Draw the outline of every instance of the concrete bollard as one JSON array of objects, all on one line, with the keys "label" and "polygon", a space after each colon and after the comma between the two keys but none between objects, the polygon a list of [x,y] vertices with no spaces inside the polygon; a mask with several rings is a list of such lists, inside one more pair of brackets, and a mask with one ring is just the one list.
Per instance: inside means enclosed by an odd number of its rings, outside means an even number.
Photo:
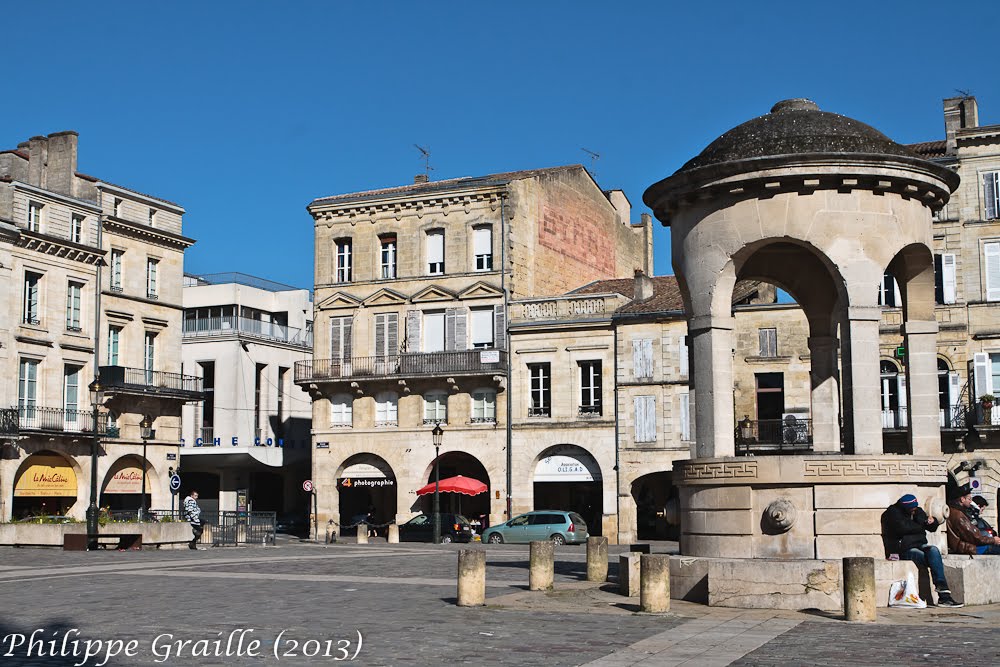
[{"label": "concrete bollard", "polygon": [[640,554],[640,611],[648,613],[661,613],[670,610],[670,584],[669,580],[670,566],[669,556]]},{"label": "concrete bollard", "polygon": [[876,618],[876,585],[874,559],[870,557],[844,557],[843,562],[843,588],[845,620],[856,622],[874,622]]},{"label": "concrete bollard", "polygon": [[387,538],[387,542],[391,544],[395,544],[399,543],[399,528],[397,524],[390,524],[388,527]]},{"label": "concrete bollard", "polygon": [[531,541],[529,551],[529,590],[534,591],[552,590],[554,581],[554,544],[550,541]]},{"label": "concrete bollard", "polygon": [[598,537],[588,537],[587,542],[587,581],[594,582],[606,582],[608,573],[608,541],[607,537],[600,536]]},{"label": "concrete bollard", "polygon": [[650,544],[646,543],[636,543],[630,545],[630,552],[633,553],[647,554],[651,553],[651,548]]},{"label": "concrete bollard", "polygon": [[486,552],[481,549],[464,549],[459,552],[458,563],[457,605],[466,607],[471,606],[480,606],[485,605],[486,587]]},{"label": "concrete bollard", "polygon": [[366,524],[362,524],[357,526],[357,544],[368,544],[368,528]]},{"label": "concrete bollard", "polygon": [[619,556],[619,592],[623,595],[629,597],[634,597],[639,596],[640,590],[640,554],[629,554]]}]

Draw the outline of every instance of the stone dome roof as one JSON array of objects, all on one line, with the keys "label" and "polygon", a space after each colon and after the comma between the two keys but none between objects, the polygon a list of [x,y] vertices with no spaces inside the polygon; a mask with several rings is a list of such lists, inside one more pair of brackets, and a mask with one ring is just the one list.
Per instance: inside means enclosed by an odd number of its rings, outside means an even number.
[{"label": "stone dome roof", "polygon": [[706,166],[751,159],[811,153],[871,154],[917,157],[911,150],[893,141],[877,130],[866,124],[839,114],[821,111],[813,101],[802,98],[779,101],[768,114],[750,120],[726,132],[711,143],[698,155],[678,170],[677,174]]}]

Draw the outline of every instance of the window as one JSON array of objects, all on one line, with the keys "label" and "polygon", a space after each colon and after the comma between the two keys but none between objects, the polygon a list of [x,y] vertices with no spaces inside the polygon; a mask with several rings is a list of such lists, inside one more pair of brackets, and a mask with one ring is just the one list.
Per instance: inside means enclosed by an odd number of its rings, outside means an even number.
[{"label": "window", "polygon": [[18,391],[18,404],[21,426],[30,428],[35,425],[37,394],[38,361],[26,359],[21,359],[19,366]]},{"label": "window", "polygon": [[983,244],[985,275],[986,301],[996,301],[1000,300],[1000,242],[988,242]]},{"label": "window", "polygon": [[784,390],[783,373],[756,373],[755,377],[756,383],[757,419],[762,421],[773,420],[782,420],[784,412]]},{"label": "window", "polygon": [[397,241],[395,235],[387,235],[380,237],[381,250],[380,248],[381,276],[382,279],[396,279],[397,251]]},{"label": "window", "polygon": [[156,335],[152,332],[146,332],[144,343],[144,366],[146,378],[146,383],[151,385],[153,381],[153,373],[155,369],[155,341]]},{"label": "window", "polygon": [[493,266],[492,243],[492,228],[487,226],[474,228],[473,233],[473,251],[475,258],[475,271],[487,271],[492,270]]},{"label": "window", "polygon": [[120,218],[122,213],[122,209],[123,201],[119,198],[115,198],[113,202],[113,216]]},{"label": "window", "polygon": [[679,415],[680,431],[680,436],[682,441],[691,441],[690,426],[690,408],[689,393],[683,393],[679,395],[680,399]]},{"label": "window", "polygon": [[40,320],[39,286],[42,278],[41,274],[26,271],[24,281],[22,318],[23,324],[40,325]]},{"label": "window", "polygon": [[352,243],[350,239],[340,239],[336,241],[336,282],[340,283],[352,281]]},{"label": "window", "polygon": [[471,310],[472,345],[473,349],[485,349],[494,347],[494,307],[480,308]]},{"label": "window", "polygon": [[882,429],[894,429],[907,428],[907,408],[906,377],[893,362],[882,360],[880,364],[880,377],[882,412]]},{"label": "window", "polygon": [[422,352],[437,352],[445,350],[445,311],[428,311],[423,313],[422,322],[423,337]]},{"label": "window", "polygon": [[331,425],[335,427],[351,427],[353,423],[353,400],[351,396],[347,394],[336,394],[331,399]]},{"label": "window", "polygon": [[83,286],[80,282],[71,281],[68,285],[67,295],[66,318],[66,327],[68,331],[78,332],[82,331],[81,322],[81,298]]},{"label": "window", "polygon": [[398,336],[398,313],[380,313],[375,315],[375,356],[380,358],[397,357],[399,349]]},{"label": "window", "polygon": [[120,327],[113,326],[109,326],[108,335],[107,364],[113,366],[119,366],[119,355],[120,337],[122,330]]},{"label": "window", "polygon": [[472,423],[496,423],[496,394],[495,390],[489,389],[477,389],[472,394],[472,414],[471,419]]},{"label": "window", "polygon": [[262,390],[266,368],[266,364],[257,363],[255,367],[254,407],[254,416],[255,444],[259,443],[262,427],[261,427],[262,397]]},{"label": "window", "polygon": [[289,367],[278,367],[277,392],[277,420],[278,424],[277,428],[279,431],[284,420],[284,409],[286,389]]},{"label": "window", "polygon": [[934,256],[935,264],[935,295],[936,303],[941,304],[954,304],[956,301],[956,258],[955,254],[939,254]]},{"label": "window", "polygon": [[33,232],[40,232],[43,205],[35,202],[29,202],[28,206],[27,229]]},{"label": "window", "polygon": [[598,416],[602,414],[602,364],[600,360],[579,362],[581,395],[579,412],[581,416]]},{"label": "window", "polygon": [[900,307],[902,302],[897,282],[890,272],[886,271],[879,286],[878,305],[889,307]]},{"label": "window", "polygon": [[776,328],[758,328],[759,344],[759,357],[777,357],[777,332]]},{"label": "window", "polygon": [[443,230],[433,230],[426,233],[426,252],[428,267],[428,275],[442,275],[445,273],[444,234]]},{"label": "window", "polygon": [[430,391],[424,394],[424,413],[423,420],[424,424],[447,423],[447,406],[448,394],[444,391]]},{"label": "window", "polygon": [[985,172],[983,176],[984,210],[985,215],[983,219],[991,220],[1000,218],[1000,172]]},{"label": "window", "polygon": [[80,408],[79,402],[80,374],[81,367],[66,365],[64,368],[64,393],[63,398],[64,420],[68,427],[76,425]]},{"label": "window", "polygon": [[122,280],[123,258],[124,251],[121,250],[111,249],[110,282],[110,288],[112,291],[119,292],[123,291],[122,286]]},{"label": "window", "polygon": [[331,317],[331,357],[335,362],[350,361],[352,354],[352,318],[349,316]]},{"label": "window", "polygon": [[70,240],[75,243],[83,243],[83,234],[84,216],[77,214],[73,214],[71,219]]},{"label": "window", "polygon": [[679,371],[681,376],[689,376],[689,360],[688,335],[682,335],[679,340],[679,346],[678,350],[679,360]]},{"label": "window", "polygon": [[551,363],[528,364],[530,380],[530,399],[529,416],[540,416],[547,417],[551,416]]},{"label": "window", "polygon": [[394,392],[379,392],[376,396],[376,426],[396,426],[398,423],[398,395]]},{"label": "window", "polygon": [[202,438],[203,444],[214,444],[214,434],[213,430],[214,426],[215,382],[215,361],[199,362],[203,380],[204,394],[205,398],[202,402],[201,431],[198,437]]},{"label": "window", "polygon": [[147,260],[147,297],[151,299],[157,299],[158,297],[157,277],[158,265],[158,260],[151,258]]},{"label": "window", "polygon": [[637,339],[632,341],[633,351],[633,369],[635,380],[650,379],[653,377],[653,354],[652,339]]},{"label": "window", "polygon": [[148,226],[155,226],[155,223],[157,214],[156,210],[151,208],[148,212]]},{"label": "window", "polygon": [[656,417],[655,396],[634,396],[634,438],[636,443],[651,442],[655,442],[657,438],[656,433]]}]

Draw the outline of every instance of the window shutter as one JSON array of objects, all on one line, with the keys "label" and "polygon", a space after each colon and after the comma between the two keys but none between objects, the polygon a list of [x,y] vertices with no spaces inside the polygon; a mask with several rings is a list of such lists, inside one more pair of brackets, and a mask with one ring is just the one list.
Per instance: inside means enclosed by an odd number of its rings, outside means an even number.
[{"label": "window shutter", "polygon": [[637,339],[633,341],[633,357],[634,375],[636,379],[647,379],[653,377],[653,364],[652,339]]},{"label": "window shutter", "polygon": [[455,350],[464,350],[468,349],[468,310],[465,308],[457,308],[455,319]]},{"label": "window shutter", "polygon": [[399,349],[398,322],[398,313],[390,313],[386,315],[386,332],[387,356],[393,357],[397,356]]},{"label": "window shutter", "polygon": [[375,318],[375,339],[374,344],[375,352],[375,356],[380,357],[386,355],[386,321],[385,314],[378,314]]},{"label": "window shutter", "polygon": [[343,336],[343,318],[339,317],[331,318],[331,358],[336,360],[343,358],[342,336]]},{"label": "window shutter", "polygon": [[986,279],[986,300],[991,301],[1000,300],[1000,242],[990,242],[983,245],[984,255]]},{"label": "window shutter", "polygon": [[688,338],[687,334],[680,337],[679,352],[679,370],[681,376],[689,376],[689,361]]},{"label": "window shutter", "polygon": [[506,319],[505,306],[501,304],[494,305],[494,347],[497,349],[506,349]]},{"label": "window shutter", "polygon": [[972,400],[978,400],[983,394],[992,394],[992,380],[990,372],[990,362],[989,355],[985,353],[974,353],[974,383],[975,395]]},{"label": "window shutter", "polygon": [[472,343],[475,345],[483,345],[489,347],[495,347],[494,326],[494,309],[489,308],[485,309],[477,309],[472,309],[470,314],[471,320],[471,329]]},{"label": "window shutter", "polygon": [[653,442],[656,440],[655,405],[655,397],[651,396],[638,396],[634,398],[635,420],[635,442]]},{"label": "window shutter", "polygon": [[985,220],[998,219],[998,207],[998,194],[1000,194],[999,180],[1000,172],[988,172],[983,174],[984,195],[985,205]]},{"label": "window shutter", "polygon": [[421,328],[422,311],[418,310],[407,311],[406,335],[406,350],[411,353],[420,351],[421,339]]},{"label": "window shutter", "polygon": [[689,393],[682,393],[680,396],[680,419],[681,441],[690,441],[690,424],[689,401]]},{"label": "window shutter", "polygon": [[445,350],[452,351],[456,349],[455,345],[456,339],[456,332],[457,308],[450,308],[446,310],[445,321]]},{"label": "window shutter", "polygon": [[434,231],[428,232],[426,237],[427,243],[427,263],[438,263],[444,261],[444,236],[442,231]]},{"label": "window shutter", "polygon": [[957,283],[956,272],[956,255],[950,253],[941,255],[942,261],[942,282],[943,304],[954,304],[956,301]]},{"label": "window shutter", "polygon": [[906,375],[900,374],[896,376],[898,403],[898,421],[897,423],[900,428],[906,428],[908,423],[907,399],[906,386]]}]

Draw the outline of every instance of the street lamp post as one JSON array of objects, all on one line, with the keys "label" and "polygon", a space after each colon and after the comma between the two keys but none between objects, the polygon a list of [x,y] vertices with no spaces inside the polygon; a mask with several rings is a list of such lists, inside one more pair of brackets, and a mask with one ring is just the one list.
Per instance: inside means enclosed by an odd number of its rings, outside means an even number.
[{"label": "street lamp post", "polygon": [[440,481],[439,452],[443,436],[443,430],[440,426],[440,423],[436,423],[432,432],[432,438],[435,449],[435,485],[433,509],[433,540],[434,544],[441,544],[441,539],[440,495]]},{"label": "street lamp post", "polygon": [[142,465],[142,476],[141,501],[139,515],[139,521],[144,521],[146,513],[146,491],[147,487],[146,483],[147,455],[147,447],[148,439],[153,438],[155,432],[151,429],[152,421],[148,415],[144,415],[143,419],[140,423],[140,434],[143,442]]},{"label": "street lamp post", "polygon": [[98,546],[98,523],[99,511],[97,497],[97,488],[98,482],[97,473],[100,438],[99,425],[99,406],[103,399],[103,388],[96,377],[93,382],[89,385],[89,389],[93,411],[92,417],[93,421],[92,425],[93,433],[91,448],[91,469],[90,502],[86,512],[87,534],[87,550],[96,550]]}]

